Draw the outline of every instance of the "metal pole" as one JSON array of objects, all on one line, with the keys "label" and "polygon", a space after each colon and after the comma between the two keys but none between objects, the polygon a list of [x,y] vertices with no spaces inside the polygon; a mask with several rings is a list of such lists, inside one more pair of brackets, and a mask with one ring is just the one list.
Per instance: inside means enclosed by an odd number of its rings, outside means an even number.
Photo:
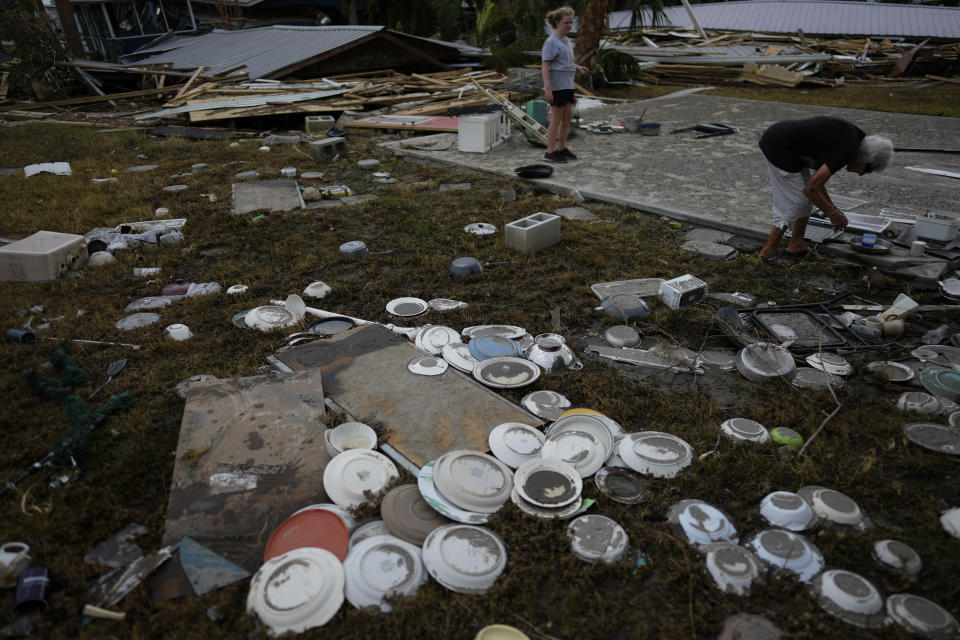
[{"label": "metal pole", "polygon": [[707,37],[704,31],[700,25],[688,0],[681,0],[695,28],[699,35],[702,39],[706,39]]}]

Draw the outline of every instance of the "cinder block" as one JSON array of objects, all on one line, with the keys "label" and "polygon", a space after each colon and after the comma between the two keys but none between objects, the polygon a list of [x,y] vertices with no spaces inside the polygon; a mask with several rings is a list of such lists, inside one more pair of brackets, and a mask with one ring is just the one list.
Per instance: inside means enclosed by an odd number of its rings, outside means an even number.
[{"label": "cinder block", "polygon": [[560,242],[561,236],[561,217],[556,215],[543,212],[539,212],[506,224],[504,228],[506,246],[515,250],[523,252],[534,252]]},{"label": "cinder block", "polygon": [[310,155],[319,160],[331,159],[337,155],[342,154],[346,152],[346,143],[344,137],[331,137],[308,143],[309,147]]},{"label": "cinder block", "polygon": [[311,115],[305,117],[305,131],[310,134],[323,134],[334,126],[335,121],[333,117],[328,115]]}]

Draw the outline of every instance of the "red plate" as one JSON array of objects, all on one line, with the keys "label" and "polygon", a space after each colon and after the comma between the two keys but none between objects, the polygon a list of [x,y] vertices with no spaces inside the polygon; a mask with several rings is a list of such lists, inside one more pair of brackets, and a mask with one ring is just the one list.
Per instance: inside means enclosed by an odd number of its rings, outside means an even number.
[{"label": "red plate", "polygon": [[339,516],[326,510],[310,509],[292,515],[279,525],[271,535],[264,552],[264,562],[291,550],[304,547],[315,547],[325,549],[331,552],[343,561],[347,553],[349,536],[345,525]]}]

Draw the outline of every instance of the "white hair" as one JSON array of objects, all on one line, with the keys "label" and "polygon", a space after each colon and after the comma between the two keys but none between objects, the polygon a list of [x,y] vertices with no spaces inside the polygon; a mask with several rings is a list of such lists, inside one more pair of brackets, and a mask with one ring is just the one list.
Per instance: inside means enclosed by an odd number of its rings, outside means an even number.
[{"label": "white hair", "polygon": [[863,161],[865,165],[870,165],[871,171],[882,171],[890,164],[894,156],[894,145],[890,139],[879,135],[869,135],[862,140],[858,150],[863,156]]}]

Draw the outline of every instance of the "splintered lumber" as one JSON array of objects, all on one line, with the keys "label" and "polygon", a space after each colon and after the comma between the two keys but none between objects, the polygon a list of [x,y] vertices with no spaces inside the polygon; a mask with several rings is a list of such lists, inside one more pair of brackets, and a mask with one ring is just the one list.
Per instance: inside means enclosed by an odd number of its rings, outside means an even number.
[{"label": "splintered lumber", "polygon": [[449,110],[462,107],[483,105],[489,103],[489,98],[485,95],[474,95],[467,98],[456,98],[448,100],[431,102],[430,103],[409,108],[392,112],[391,115],[435,115],[444,113]]}]

